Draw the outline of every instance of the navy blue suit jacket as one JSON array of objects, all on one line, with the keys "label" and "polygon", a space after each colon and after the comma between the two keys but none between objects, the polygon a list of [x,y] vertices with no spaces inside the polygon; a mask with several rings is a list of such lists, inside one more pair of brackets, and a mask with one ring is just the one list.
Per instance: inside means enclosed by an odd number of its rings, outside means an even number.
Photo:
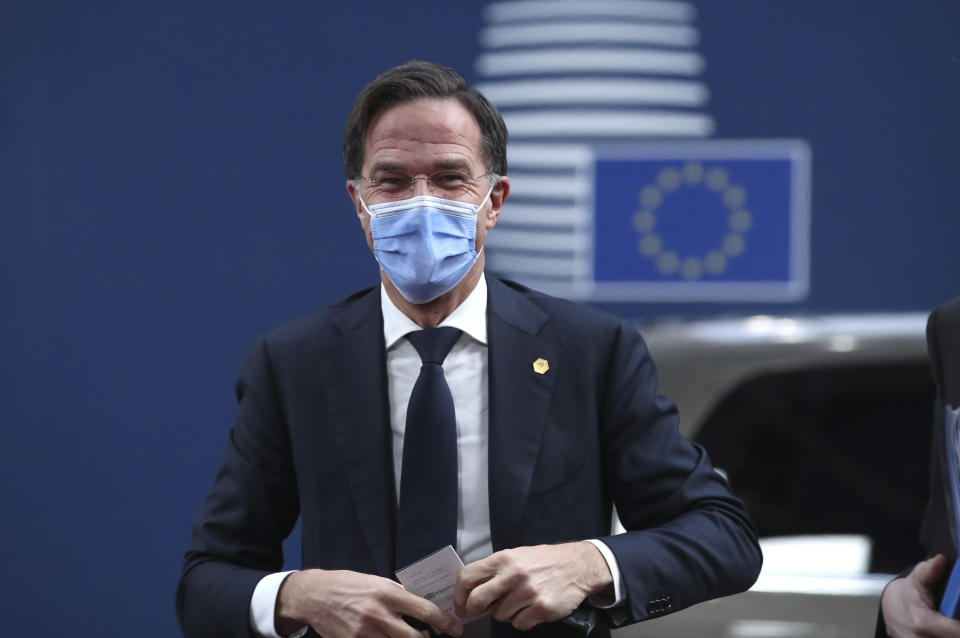
[{"label": "navy blue suit jacket", "polygon": [[[628,623],[746,589],[756,580],[761,561],[755,530],[724,480],[714,471],[704,450],[679,435],[675,406],[656,394],[655,367],[636,328],[630,323],[581,305],[543,295],[518,285],[488,278],[489,408],[489,492],[493,550],[600,537],[613,550],[626,582]],[[302,567],[351,570],[393,577],[395,494],[380,295],[373,287],[260,338],[246,355],[237,383],[238,413],[215,484],[197,518],[192,546],[187,553],[177,596],[178,615],[186,636],[249,636],[248,611],[252,591],[261,577],[282,567],[281,542],[302,517]],[[609,537],[613,502],[628,533]],[[570,629],[557,624],[538,627],[530,635],[563,636]],[[531,364],[539,357],[549,361],[549,371],[538,375]],[[495,636],[513,635],[511,626],[495,624]],[[605,615],[593,635],[607,635]]]},{"label": "navy blue suit jacket", "polygon": [[960,297],[935,309],[928,318],[927,331],[928,354],[937,392],[934,427],[931,446],[930,477],[930,495],[921,530],[921,540],[929,557],[942,552],[953,559],[957,556],[957,549],[951,536],[945,489],[946,476],[944,443],[945,435],[945,409],[948,405],[955,408],[960,407]]},{"label": "navy blue suit jacket", "polygon": [[[934,423],[932,431],[929,477],[929,495],[919,537],[928,557],[942,552],[953,562],[959,553],[951,534],[946,489],[945,414],[945,406],[960,407],[960,297],[934,309],[929,316],[926,329],[928,356],[937,391],[934,412]],[[882,607],[879,612],[875,637],[888,638]],[[942,594],[942,590],[946,583],[946,576],[938,587],[938,596]],[[898,577],[905,577],[913,567],[903,571]]]}]

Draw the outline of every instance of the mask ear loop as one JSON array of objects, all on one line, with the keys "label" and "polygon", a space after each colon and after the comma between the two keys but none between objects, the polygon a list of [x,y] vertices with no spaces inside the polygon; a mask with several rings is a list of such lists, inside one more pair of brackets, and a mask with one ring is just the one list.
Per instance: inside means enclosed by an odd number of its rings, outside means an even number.
[{"label": "mask ear loop", "polygon": [[[479,216],[480,209],[481,211],[483,207],[487,202],[492,194],[493,187],[494,189],[497,183],[498,182],[494,182],[490,187],[487,193],[479,205],[477,211]],[[359,190],[358,193],[359,196]]]},{"label": "mask ear loop", "polygon": [[[477,214],[479,218],[480,212],[489,199],[492,193],[493,188],[497,185],[495,181],[490,187],[486,195],[483,199],[479,205],[477,209]],[[474,265],[478,259],[483,252],[485,246],[481,246],[479,250],[476,251],[476,255],[473,261]]]},{"label": "mask ear loop", "polygon": [[365,203],[361,194],[359,186],[356,180],[354,180],[354,186],[359,200],[361,204],[363,210],[367,213],[370,218],[373,218],[373,215]]}]

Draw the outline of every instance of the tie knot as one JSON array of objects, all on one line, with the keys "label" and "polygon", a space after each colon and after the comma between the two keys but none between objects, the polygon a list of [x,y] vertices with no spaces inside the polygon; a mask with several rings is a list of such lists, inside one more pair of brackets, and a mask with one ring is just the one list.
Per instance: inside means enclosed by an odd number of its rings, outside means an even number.
[{"label": "tie knot", "polygon": [[424,364],[431,363],[441,364],[461,334],[461,330],[450,327],[440,327],[411,332],[405,336],[412,343]]}]

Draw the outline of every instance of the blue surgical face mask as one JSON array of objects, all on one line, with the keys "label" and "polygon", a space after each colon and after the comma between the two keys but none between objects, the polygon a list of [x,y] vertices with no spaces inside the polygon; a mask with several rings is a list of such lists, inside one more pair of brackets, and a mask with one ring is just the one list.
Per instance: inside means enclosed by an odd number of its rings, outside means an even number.
[{"label": "blue surgical face mask", "polygon": [[381,267],[403,297],[414,305],[426,303],[453,289],[464,277],[478,258],[476,247],[477,220],[480,209],[485,205],[492,191],[492,186],[479,205],[429,196],[418,196],[398,201],[376,204],[368,207],[358,193],[362,207],[369,215],[374,254]]}]

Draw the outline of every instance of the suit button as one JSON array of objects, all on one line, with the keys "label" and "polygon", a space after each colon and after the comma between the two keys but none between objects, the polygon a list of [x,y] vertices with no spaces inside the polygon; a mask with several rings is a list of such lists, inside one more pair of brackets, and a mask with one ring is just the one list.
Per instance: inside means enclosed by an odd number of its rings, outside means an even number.
[{"label": "suit button", "polygon": [[662,592],[658,592],[654,595],[658,596],[649,601],[646,607],[647,613],[652,616],[660,615],[672,610],[672,597],[668,594],[663,594]]}]

